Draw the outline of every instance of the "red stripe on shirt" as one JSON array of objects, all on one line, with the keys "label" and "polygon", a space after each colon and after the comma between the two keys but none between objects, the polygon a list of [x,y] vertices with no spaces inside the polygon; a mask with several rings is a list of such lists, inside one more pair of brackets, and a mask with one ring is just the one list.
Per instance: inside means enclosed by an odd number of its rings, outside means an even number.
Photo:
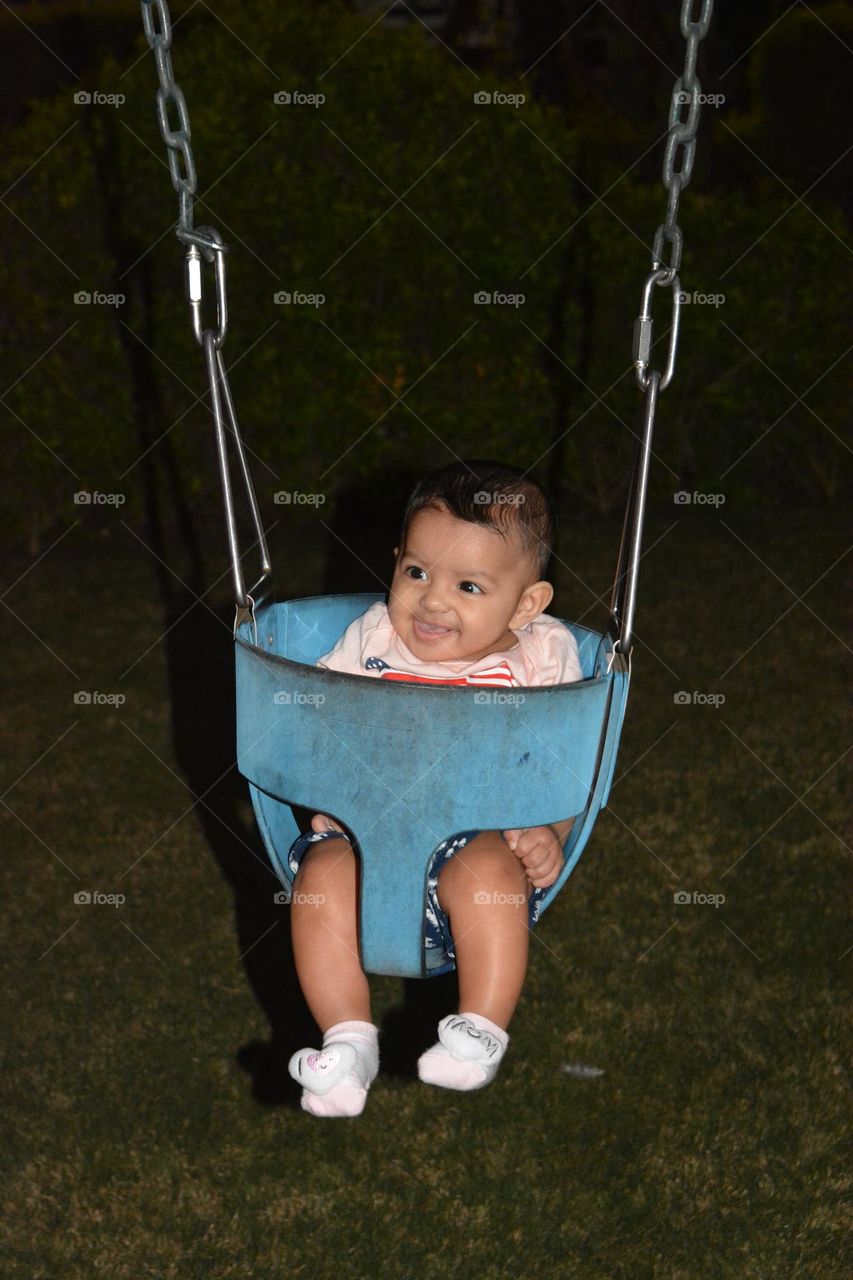
[{"label": "red stripe on shirt", "polygon": [[392,681],[417,683],[444,686],[505,687],[515,687],[515,682],[508,664],[503,663],[495,667],[465,676],[446,678],[423,675],[386,668],[380,674],[379,678]]}]

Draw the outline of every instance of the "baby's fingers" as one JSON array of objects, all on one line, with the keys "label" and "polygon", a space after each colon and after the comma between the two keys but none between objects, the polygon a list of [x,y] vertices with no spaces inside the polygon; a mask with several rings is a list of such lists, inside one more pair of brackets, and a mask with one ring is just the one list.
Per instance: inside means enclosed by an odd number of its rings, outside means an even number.
[{"label": "baby's fingers", "polygon": [[557,877],[557,873],[552,870],[541,870],[534,872],[529,872],[525,875],[529,885],[536,889],[548,887],[553,884]]},{"label": "baby's fingers", "polygon": [[320,813],[316,813],[311,820],[311,826],[313,831],[317,833],[323,833],[329,831],[335,831],[343,833],[343,828],[333,819],[327,815]]},{"label": "baby's fingers", "polygon": [[541,875],[550,867],[552,860],[546,851],[540,848],[535,848],[522,856],[521,860],[529,877]]},{"label": "baby's fingers", "polygon": [[559,867],[549,866],[532,871],[527,871],[527,877],[531,884],[535,889],[549,887],[554,883],[558,876],[559,872]]}]

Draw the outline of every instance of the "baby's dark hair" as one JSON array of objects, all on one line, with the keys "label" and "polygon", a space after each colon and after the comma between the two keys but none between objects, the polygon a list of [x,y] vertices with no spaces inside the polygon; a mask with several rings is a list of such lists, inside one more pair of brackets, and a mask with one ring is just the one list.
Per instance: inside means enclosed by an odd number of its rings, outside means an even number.
[{"label": "baby's dark hair", "polygon": [[522,470],[489,460],[467,460],[449,465],[426,476],[418,483],[409,498],[403,520],[400,547],[404,548],[410,523],[415,515],[426,508],[445,506],[456,518],[492,527],[504,537],[511,532],[517,533],[524,551],[535,561],[540,579],[544,577],[552,550],[556,527],[556,518],[551,500],[542,488]]}]

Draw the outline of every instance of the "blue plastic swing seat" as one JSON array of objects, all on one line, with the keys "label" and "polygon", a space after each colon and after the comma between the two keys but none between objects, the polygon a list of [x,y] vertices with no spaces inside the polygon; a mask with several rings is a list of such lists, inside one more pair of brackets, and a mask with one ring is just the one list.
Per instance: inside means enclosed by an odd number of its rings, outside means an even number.
[{"label": "blue plastic swing seat", "polygon": [[427,686],[331,672],[314,666],[317,658],[329,652],[349,624],[383,595],[361,594],[329,596],[260,605],[256,610],[257,645],[250,619],[241,623],[236,636],[237,749],[239,771],[247,778],[257,819],[273,869],[287,890],[293,878],[287,863],[288,850],[300,831],[290,805],[330,814],[353,832],[361,862],[359,932],[362,964],[365,972],[412,977],[430,976],[454,968],[451,962],[428,967],[424,936],[428,864],[438,843],[467,829],[493,830],[543,825],[577,815],[564,847],[565,866],[542,905],[547,908],[575,866],[609,793],[629,688],[630,664],[612,649],[611,637],[565,622],[577,640],[584,679],[573,684],[509,690]]}]

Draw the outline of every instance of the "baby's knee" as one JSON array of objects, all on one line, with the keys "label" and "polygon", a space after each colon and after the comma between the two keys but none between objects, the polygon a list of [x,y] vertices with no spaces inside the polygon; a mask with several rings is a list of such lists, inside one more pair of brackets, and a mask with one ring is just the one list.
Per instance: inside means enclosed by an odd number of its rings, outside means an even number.
[{"label": "baby's knee", "polygon": [[525,880],[525,870],[523,864],[509,846],[499,831],[485,831],[479,833],[463,852],[470,853],[470,859],[478,871],[496,879]]},{"label": "baby's knee", "polygon": [[294,882],[294,889],[306,893],[319,890],[322,885],[326,892],[332,892],[337,888],[350,888],[355,882],[355,856],[349,842],[341,837],[317,842],[308,847],[301,860]]},{"label": "baby's knee", "polygon": [[502,891],[509,893],[527,892],[526,872],[522,863],[508,846],[498,831],[480,833],[444,864],[439,873],[437,888],[441,904],[462,893],[475,894],[481,890]]}]

